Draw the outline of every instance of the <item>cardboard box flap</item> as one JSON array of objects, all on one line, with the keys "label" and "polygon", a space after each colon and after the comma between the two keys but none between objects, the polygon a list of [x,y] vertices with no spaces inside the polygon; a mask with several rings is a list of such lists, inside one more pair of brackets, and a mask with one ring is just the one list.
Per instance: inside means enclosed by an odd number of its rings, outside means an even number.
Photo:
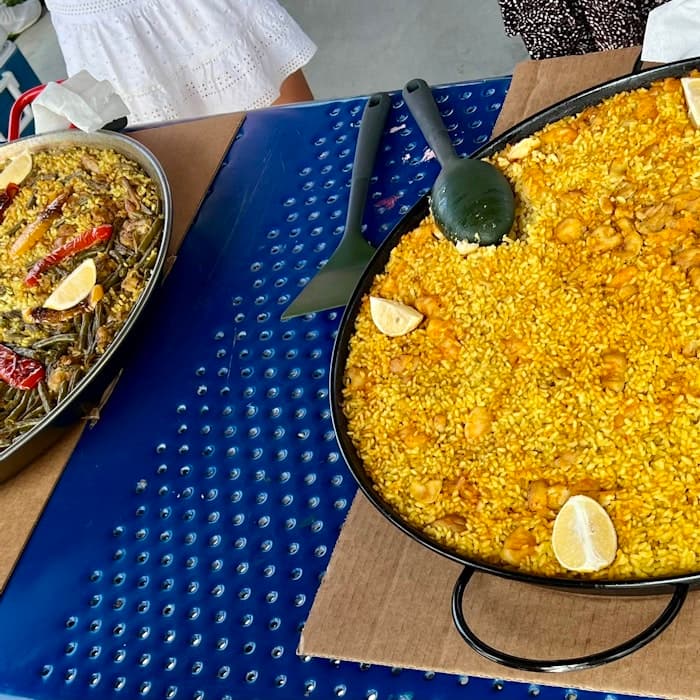
[{"label": "cardboard box flap", "polygon": [[528,117],[546,108],[559,101],[599,84],[603,83],[631,72],[640,50],[637,46],[583,57],[567,57],[550,59],[543,61],[525,61],[516,66],[507,96],[494,128],[493,134],[498,135]]}]

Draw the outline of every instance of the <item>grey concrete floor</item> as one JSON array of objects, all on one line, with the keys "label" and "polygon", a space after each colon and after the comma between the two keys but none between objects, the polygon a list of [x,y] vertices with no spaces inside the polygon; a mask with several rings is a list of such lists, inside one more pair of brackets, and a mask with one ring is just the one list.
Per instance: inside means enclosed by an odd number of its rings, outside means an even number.
[{"label": "grey concrete floor", "polygon": [[[379,90],[399,89],[412,77],[421,77],[431,84],[465,81],[510,74],[516,63],[528,57],[520,39],[505,36],[497,0],[323,0],[279,0],[318,46],[318,51],[304,71],[317,100],[367,94]],[[15,39],[18,47],[42,82],[66,78],[66,69],[49,16],[45,11],[41,19]]]},{"label": "grey concrete floor", "polygon": [[512,73],[515,64],[528,58],[522,40],[505,35],[497,0],[328,0],[279,0],[318,46],[317,53],[305,70],[312,91],[318,99],[349,96],[400,88],[411,78],[421,77],[431,84],[465,81],[485,77],[494,77]]},{"label": "grey concrete floor", "polygon": [[42,83],[67,78],[64,62],[49,15],[45,10],[39,21],[20,34],[15,40],[17,46]]}]

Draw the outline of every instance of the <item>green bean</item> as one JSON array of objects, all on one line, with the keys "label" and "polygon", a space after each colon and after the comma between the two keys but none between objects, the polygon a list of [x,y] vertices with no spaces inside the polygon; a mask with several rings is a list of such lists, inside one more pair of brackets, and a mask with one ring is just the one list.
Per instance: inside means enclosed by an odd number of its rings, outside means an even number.
[{"label": "green bean", "polygon": [[160,216],[155,219],[148,232],[139,244],[138,248],[138,252],[142,258],[153,246],[163,226],[163,220]]},{"label": "green bean", "polygon": [[82,313],[80,316],[80,327],[78,339],[77,346],[82,352],[87,348],[88,336],[89,322],[87,313]]},{"label": "green bean", "polygon": [[23,223],[24,222],[20,221],[16,223],[6,232],[6,236],[10,237],[16,233],[22,226]]},{"label": "green bean", "polygon": [[122,267],[117,267],[103,282],[103,287],[106,291],[111,288],[117,284],[126,274],[126,270]]},{"label": "green bean", "polygon": [[113,225],[113,233],[107,241],[104,250],[106,254],[110,253],[114,246],[118,238],[118,228],[121,228],[121,224],[117,225],[116,221]]},{"label": "green bean", "polygon": [[45,412],[43,404],[35,407],[26,413],[25,414],[24,419],[28,419],[38,417],[43,417],[45,414]]},{"label": "green bean", "polygon": [[15,432],[19,432],[24,431],[38,424],[43,418],[39,417],[41,418],[25,419],[14,424],[14,428]]},{"label": "green bean", "polygon": [[32,390],[28,390],[24,393],[28,393],[28,400],[25,406],[24,413],[28,411],[41,404],[41,400],[39,395],[37,391]]},{"label": "green bean", "polygon": [[90,330],[88,348],[88,352],[92,355],[95,349],[97,341],[97,333],[102,321],[102,312],[103,306],[102,304],[98,304],[94,311],[92,324]]},{"label": "green bean", "polygon": [[92,247],[85,250],[79,252],[73,255],[72,258],[75,265],[76,266],[87,258],[96,256],[100,251],[95,248],[97,247]]},{"label": "green bean", "polygon": [[79,379],[82,375],[82,372],[80,368],[76,368],[76,369],[71,375],[70,379],[68,380],[67,393],[71,392],[77,383]]},{"label": "green bean", "polygon": [[31,346],[35,349],[43,349],[63,343],[73,343],[77,337],[75,333],[64,333],[51,336],[37,341]]},{"label": "green bean", "polygon": [[44,412],[48,414],[51,410],[51,406],[47,392],[47,386],[45,382],[41,381],[37,386],[37,392],[44,410]]},{"label": "green bean", "polygon": [[119,265],[122,265],[124,262],[124,254],[120,253],[117,249],[113,249],[109,251],[109,257],[113,260]]},{"label": "green bean", "polygon": [[8,414],[5,420],[6,422],[11,423],[15,422],[18,417],[25,411],[30,399],[31,391],[26,391],[18,390],[18,392],[22,394],[14,407]]}]

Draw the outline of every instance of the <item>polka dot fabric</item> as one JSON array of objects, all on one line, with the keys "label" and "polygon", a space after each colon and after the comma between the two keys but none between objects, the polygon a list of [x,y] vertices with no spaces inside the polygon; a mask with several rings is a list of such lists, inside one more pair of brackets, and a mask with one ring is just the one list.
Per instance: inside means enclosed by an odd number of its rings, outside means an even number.
[{"label": "polka dot fabric", "polygon": [[643,40],[647,16],[652,9],[662,4],[666,0],[618,0],[614,2],[607,0],[499,0],[506,33],[511,36],[520,35],[531,57],[537,59],[580,54],[639,45]]}]

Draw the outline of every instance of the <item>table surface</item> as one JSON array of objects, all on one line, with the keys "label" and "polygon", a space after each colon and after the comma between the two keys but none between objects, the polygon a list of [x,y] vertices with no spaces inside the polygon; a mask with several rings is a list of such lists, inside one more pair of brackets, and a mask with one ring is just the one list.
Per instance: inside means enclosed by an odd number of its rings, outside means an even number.
[{"label": "table surface", "polygon": [[[332,252],[342,232],[357,129],[365,99],[359,98],[251,112],[227,154],[167,280],[153,304],[141,339],[97,426],[87,431],[70,461],[0,601],[0,697],[42,698],[191,698],[195,700],[253,698],[441,698],[491,695],[553,698],[606,697],[594,692],[556,688],[299,657],[295,653],[300,632],[356,488],[335,441],[328,402],[328,366],[342,309],[281,322],[280,313]],[[364,218],[369,240],[378,244],[415,201],[428,190],[439,169],[399,95],[394,95]],[[458,152],[469,154],[488,139],[511,79],[503,78],[437,87],[434,91]]]}]

